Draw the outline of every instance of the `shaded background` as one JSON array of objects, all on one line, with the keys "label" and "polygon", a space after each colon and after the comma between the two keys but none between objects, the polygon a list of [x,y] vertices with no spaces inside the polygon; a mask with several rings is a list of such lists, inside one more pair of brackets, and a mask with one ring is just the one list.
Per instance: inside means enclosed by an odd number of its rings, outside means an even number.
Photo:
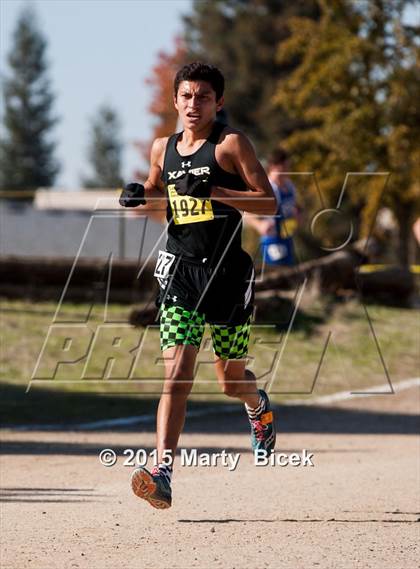
[{"label": "shaded background", "polygon": [[[1,4],[1,65],[2,87],[0,164],[0,257],[2,309],[3,367],[5,419],[9,424],[19,421],[18,412],[24,413],[25,420],[40,420],[24,393],[68,278],[72,279],[62,306],[63,319],[84,323],[89,316],[93,327],[104,321],[103,304],[111,267],[113,292],[108,314],[115,321],[134,324],[131,335],[141,334],[156,320],[155,287],[151,282],[152,262],[138,279],[144,259],[154,257],[164,238],[164,227],[135,213],[120,210],[117,200],[122,183],[146,177],[151,140],[175,132],[178,120],[172,104],[173,75],[181,65],[198,57],[221,67],[226,77],[226,110],[229,124],[243,130],[252,140],[264,165],[271,151],[283,146],[290,153],[290,177],[296,187],[300,222],[294,237],[296,265],[268,270],[262,265],[257,233],[245,226],[244,243],[257,265],[256,323],[270,323],[269,338],[279,348],[289,342],[275,380],[279,401],[284,391],[330,393],[340,390],[382,385],[418,375],[418,345],[419,179],[419,3],[406,0],[334,1],[223,0],[192,2],[184,0],[120,2],[25,2],[4,0]],[[321,208],[336,208],[347,172],[359,173],[348,179],[338,215],[323,216],[314,233],[310,223]],[[112,378],[105,345],[95,356],[95,377]],[[107,391],[107,383],[61,384],[53,386],[65,390]],[[153,374],[158,351],[157,336],[152,336],[143,372]],[[212,372],[208,365],[195,394],[205,401]],[[269,366],[271,353],[255,343],[261,371]],[[61,368],[61,379],[80,375],[80,364]],[[71,404],[61,415],[67,419],[80,415]],[[58,343],[43,363],[54,367]],[[120,399],[111,414],[123,415],[126,402]],[[341,247],[351,221],[354,229],[350,243]],[[72,266],[80,246],[82,263],[73,274]],[[110,415],[106,404],[98,407],[98,418]],[[298,298],[303,283],[308,283],[303,298]]]}]

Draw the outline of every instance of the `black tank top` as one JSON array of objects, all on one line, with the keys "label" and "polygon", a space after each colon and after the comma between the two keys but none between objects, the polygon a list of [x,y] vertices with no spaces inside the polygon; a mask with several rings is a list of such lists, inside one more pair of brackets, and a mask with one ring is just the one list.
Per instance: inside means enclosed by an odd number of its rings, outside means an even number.
[{"label": "black tank top", "polygon": [[194,198],[191,202],[187,196],[183,202],[180,196],[175,198],[176,204],[171,203],[170,194],[177,195],[172,186],[177,178],[190,171],[197,175],[210,179],[213,185],[235,190],[246,191],[246,184],[239,175],[230,173],[222,169],[217,162],[215,156],[215,149],[225,125],[215,122],[212,130],[209,136],[202,146],[193,154],[182,157],[175,148],[181,133],[177,133],[171,136],[168,141],[165,154],[162,176],[168,201],[167,211],[168,231],[167,250],[176,255],[198,260],[205,258],[211,263],[218,262],[221,257],[227,259],[241,251],[242,215],[238,210],[215,200],[206,201],[210,213],[206,213],[206,220],[190,222],[186,220],[194,220],[194,214],[199,219],[204,218],[197,213],[203,213],[204,207],[203,201]]}]

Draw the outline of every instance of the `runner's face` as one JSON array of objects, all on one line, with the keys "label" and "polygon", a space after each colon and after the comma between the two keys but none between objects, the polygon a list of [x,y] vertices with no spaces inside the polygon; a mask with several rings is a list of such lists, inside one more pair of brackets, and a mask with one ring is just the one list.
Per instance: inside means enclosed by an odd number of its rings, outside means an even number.
[{"label": "runner's face", "polygon": [[288,176],[284,173],[289,171],[289,165],[287,161],[283,162],[285,163],[274,164],[270,166],[268,171],[268,175],[271,181],[278,185],[282,184]]},{"label": "runner's face", "polygon": [[204,127],[209,123],[215,120],[216,112],[222,108],[223,104],[223,96],[216,102],[216,94],[211,85],[205,81],[182,81],[179,86],[177,94],[174,99],[174,103],[184,128],[194,131],[198,131]]}]

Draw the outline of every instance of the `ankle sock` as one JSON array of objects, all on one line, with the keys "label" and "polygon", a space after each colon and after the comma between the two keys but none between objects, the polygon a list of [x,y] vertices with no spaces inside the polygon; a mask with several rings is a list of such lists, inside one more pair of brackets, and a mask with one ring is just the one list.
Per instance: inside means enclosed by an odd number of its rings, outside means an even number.
[{"label": "ankle sock", "polygon": [[254,420],[260,415],[264,412],[266,406],[265,401],[260,395],[258,406],[254,408],[249,407],[246,403],[245,406],[248,415],[251,420]]},{"label": "ankle sock", "polygon": [[152,474],[155,475],[161,476],[165,478],[168,484],[170,484],[173,470],[172,471],[172,466],[167,465],[162,463],[160,463],[152,469]]}]

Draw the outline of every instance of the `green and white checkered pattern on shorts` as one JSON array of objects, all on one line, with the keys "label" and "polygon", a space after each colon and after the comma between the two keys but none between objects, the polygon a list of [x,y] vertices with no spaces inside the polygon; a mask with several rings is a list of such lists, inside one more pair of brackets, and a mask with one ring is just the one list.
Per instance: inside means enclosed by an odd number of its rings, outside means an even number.
[{"label": "green and white checkered pattern on shorts", "polygon": [[[160,338],[161,350],[163,351],[176,345],[193,345],[199,350],[204,333],[205,327],[205,314],[195,311],[191,311],[179,306],[168,306],[162,305],[161,309],[160,324]],[[248,351],[248,347],[251,325],[251,316],[244,324],[233,326],[211,324],[210,326],[213,344],[213,348],[216,355],[222,359],[240,359],[246,357]]]}]

